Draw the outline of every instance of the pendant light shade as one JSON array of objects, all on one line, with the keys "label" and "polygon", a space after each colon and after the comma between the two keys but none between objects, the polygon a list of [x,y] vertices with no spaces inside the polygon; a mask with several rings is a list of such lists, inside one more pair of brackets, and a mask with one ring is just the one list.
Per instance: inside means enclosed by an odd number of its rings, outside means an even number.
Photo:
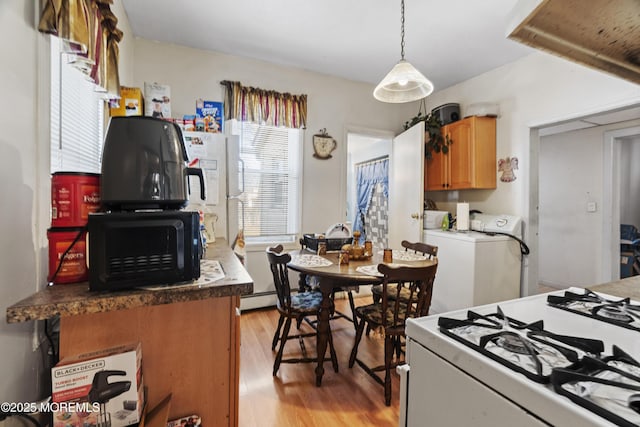
[{"label": "pendant light shade", "polygon": [[427,78],[408,62],[404,58],[404,0],[401,0],[401,59],[377,86],[374,90],[373,94],[376,99],[383,102],[394,103],[402,103],[415,101],[424,98],[433,92],[434,86]]},{"label": "pendant light shade", "polygon": [[401,103],[415,101],[424,98],[433,92],[433,84],[407,61],[401,59],[376,87],[373,93],[376,99],[383,102],[394,103]]}]

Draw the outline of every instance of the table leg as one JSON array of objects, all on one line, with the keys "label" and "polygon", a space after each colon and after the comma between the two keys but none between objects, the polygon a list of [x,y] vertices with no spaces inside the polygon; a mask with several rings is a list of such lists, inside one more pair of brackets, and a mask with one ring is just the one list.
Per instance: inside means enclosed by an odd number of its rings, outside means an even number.
[{"label": "table leg", "polygon": [[320,289],[323,296],[321,306],[318,313],[317,334],[317,366],[315,371],[316,373],[316,384],[319,388],[321,384],[324,371],[323,365],[329,338],[329,324],[331,308],[331,294],[333,287],[331,279],[320,277]]},{"label": "table leg", "polygon": [[307,274],[303,273],[300,273],[299,276],[299,283],[298,281],[299,288],[299,292],[305,292],[307,287],[306,280]]}]

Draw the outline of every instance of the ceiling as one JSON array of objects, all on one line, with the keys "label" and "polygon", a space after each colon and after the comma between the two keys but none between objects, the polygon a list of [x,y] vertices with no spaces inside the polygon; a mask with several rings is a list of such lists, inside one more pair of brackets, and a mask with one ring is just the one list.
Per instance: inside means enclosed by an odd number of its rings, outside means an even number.
[{"label": "ceiling", "polygon": [[[376,85],[400,58],[400,0],[267,0],[122,0],[135,37],[257,59]],[[405,0],[405,58],[433,82],[436,90],[440,90],[530,54],[534,49],[506,38],[512,11],[518,0]]]},{"label": "ceiling", "polygon": [[548,136],[571,131],[593,127],[600,126],[632,120],[636,120],[640,118],[640,106],[626,108],[626,109],[588,116],[575,120],[568,121],[556,124],[540,129],[539,134],[541,137]]}]

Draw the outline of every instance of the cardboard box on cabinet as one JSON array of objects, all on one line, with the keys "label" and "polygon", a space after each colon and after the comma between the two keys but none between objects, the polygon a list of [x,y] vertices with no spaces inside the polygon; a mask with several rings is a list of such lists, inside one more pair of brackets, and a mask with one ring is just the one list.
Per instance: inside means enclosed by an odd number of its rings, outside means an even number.
[{"label": "cardboard box on cabinet", "polygon": [[144,389],[143,385],[141,344],[137,343],[110,348],[63,359],[52,370],[52,401],[56,403],[53,414],[54,427],[62,427],[70,425],[82,426],[104,424],[113,427],[123,427],[140,422],[144,404]]},{"label": "cardboard box on cabinet", "polygon": [[129,87],[121,86],[120,91],[120,95],[119,106],[110,108],[110,114],[112,117],[119,116],[142,116],[144,111],[144,101],[141,89],[134,87]]}]

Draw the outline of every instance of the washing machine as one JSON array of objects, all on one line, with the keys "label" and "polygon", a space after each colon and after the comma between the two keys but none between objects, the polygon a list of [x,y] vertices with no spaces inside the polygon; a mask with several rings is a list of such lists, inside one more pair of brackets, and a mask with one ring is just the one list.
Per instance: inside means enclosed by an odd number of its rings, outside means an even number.
[{"label": "washing machine", "polygon": [[522,222],[520,216],[477,214],[471,217],[471,231],[461,231],[423,230],[423,242],[438,246],[438,268],[434,285],[430,314],[434,314],[513,299],[521,296],[521,282],[522,260],[528,250],[522,239]]}]

